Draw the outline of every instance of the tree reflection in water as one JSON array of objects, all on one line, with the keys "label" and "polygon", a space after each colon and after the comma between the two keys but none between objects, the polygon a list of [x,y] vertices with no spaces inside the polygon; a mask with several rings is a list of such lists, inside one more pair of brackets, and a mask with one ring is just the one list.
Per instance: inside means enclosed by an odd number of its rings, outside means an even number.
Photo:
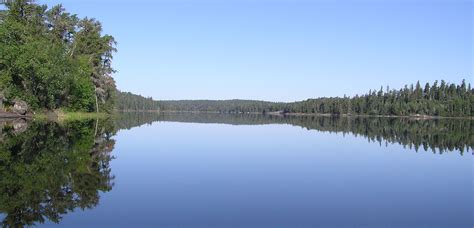
[{"label": "tree reflection in water", "polygon": [[155,121],[176,122],[205,123],[217,123],[237,125],[287,124],[304,128],[308,130],[314,130],[322,132],[349,134],[366,138],[370,142],[376,142],[382,145],[395,143],[417,151],[430,151],[437,154],[442,154],[446,152],[459,152],[462,156],[465,152],[474,149],[474,119],[427,119],[407,118],[385,117],[358,117],[354,116],[350,117],[313,116],[309,115],[305,116],[294,116],[247,114],[191,113],[125,113],[118,116],[116,122],[118,127],[128,129],[145,123],[150,124]]},{"label": "tree reflection in water", "polygon": [[77,209],[91,209],[99,204],[100,193],[112,190],[114,177],[111,173],[110,163],[115,142],[111,137],[116,134],[117,129],[128,129],[157,121],[203,123],[217,123],[241,125],[287,124],[324,132],[348,134],[365,137],[370,142],[377,142],[381,144],[396,143],[417,151],[422,150],[442,154],[448,151],[458,151],[462,155],[474,147],[474,121],[467,119],[444,119],[426,120],[403,118],[327,117],[307,116],[293,116],[209,113],[205,114],[183,113],[125,113],[108,120],[90,120],[59,123],[53,122],[28,122],[20,120],[9,122],[0,121],[0,215],[4,217],[2,224],[6,227],[18,227],[34,225],[48,220],[57,223],[61,222],[62,216]]},{"label": "tree reflection in water", "polygon": [[62,123],[48,122],[29,122],[27,129],[25,121],[17,121],[8,123],[4,122],[0,125],[0,193],[0,213],[4,215],[2,223],[4,227],[20,227],[43,223],[48,220],[59,224],[63,215],[78,208],[89,209],[98,205],[101,192],[107,192],[112,189],[114,177],[111,173],[109,162],[113,159],[110,153],[113,149],[115,142],[111,137],[115,134],[111,121],[101,121],[89,120]]}]

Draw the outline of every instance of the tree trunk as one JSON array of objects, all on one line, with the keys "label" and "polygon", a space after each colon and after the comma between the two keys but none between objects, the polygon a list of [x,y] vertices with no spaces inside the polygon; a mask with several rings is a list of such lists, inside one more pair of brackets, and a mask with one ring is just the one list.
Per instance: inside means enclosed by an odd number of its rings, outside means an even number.
[{"label": "tree trunk", "polygon": [[97,94],[95,94],[95,98],[96,108],[96,112],[99,113],[99,108]]},{"label": "tree trunk", "polygon": [[99,120],[97,116],[95,127],[95,131],[94,136],[95,138],[97,136],[98,128],[98,124]]}]

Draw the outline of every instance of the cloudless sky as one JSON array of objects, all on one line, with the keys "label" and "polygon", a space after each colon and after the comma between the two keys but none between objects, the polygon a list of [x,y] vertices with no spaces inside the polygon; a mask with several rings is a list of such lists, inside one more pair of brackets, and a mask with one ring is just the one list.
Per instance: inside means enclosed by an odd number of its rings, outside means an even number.
[{"label": "cloudless sky", "polygon": [[113,35],[118,42],[118,52],[115,56],[114,67],[118,71],[114,76],[120,90],[129,91],[158,99],[254,99],[276,101],[291,101],[324,96],[338,96],[359,94],[388,85],[394,89],[419,80],[423,83],[441,79],[458,83],[463,79],[473,83],[473,2],[468,0],[412,0],[311,1],[297,0],[163,0],[159,1],[143,0],[124,1],[110,0],[40,0],[39,3],[55,4],[62,3],[67,10],[82,17],[94,17],[103,23],[104,32]]}]

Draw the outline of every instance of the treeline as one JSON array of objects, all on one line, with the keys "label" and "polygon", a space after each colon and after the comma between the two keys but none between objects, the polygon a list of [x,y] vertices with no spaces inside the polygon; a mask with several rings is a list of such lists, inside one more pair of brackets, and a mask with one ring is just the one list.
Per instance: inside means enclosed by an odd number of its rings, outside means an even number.
[{"label": "treeline", "polygon": [[383,115],[405,116],[414,115],[444,116],[451,117],[465,117],[474,115],[474,90],[464,80],[458,85],[451,83],[446,83],[443,79],[440,84],[436,81],[431,85],[427,82],[423,88],[418,81],[415,86],[411,85],[398,90],[391,90],[387,87],[385,91],[381,87],[379,91],[373,90],[366,94],[361,96],[338,98],[328,98],[310,99],[302,102],[298,102],[290,104],[284,109],[284,112],[297,113],[313,113],[332,114]]},{"label": "treeline", "polygon": [[259,113],[267,111],[269,112],[281,110],[284,107],[285,103],[279,103],[262,101],[248,100],[239,100],[191,100],[169,101],[159,101],[159,106],[161,110],[166,111],[173,111],[184,112],[189,111],[208,112],[231,113]]},{"label": "treeline", "polygon": [[[167,101],[157,101],[160,111],[193,112],[243,113],[267,113],[271,112],[292,113],[315,114],[344,115],[373,115],[396,116],[426,115],[433,116],[458,117],[465,117],[474,116],[474,91],[469,83],[468,85],[464,79],[459,85],[452,83],[448,83],[443,80],[439,83],[436,81],[431,85],[427,82],[423,88],[419,82],[414,85],[407,86],[398,90],[388,88],[377,90],[371,90],[366,94],[359,96],[309,99],[304,101],[288,103],[281,103],[246,100],[227,100],[223,101],[201,100]],[[156,107],[157,103],[151,103]]]},{"label": "treeline", "polygon": [[42,109],[55,109],[62,108],[72,111],[111,111],[114,107],[116,85],[111,75],[114,71],[111,66],[112,54],[116,51],[114,38],[109,35],[102,35],[102,24],[95,19],[87,18],[82,19],[75,15],[69,13],[60,5],[49,8],[45,5],[39,5],[30,0],[13,0],[6,3],[6,9],[0,15],[0,98],[5,97],[7,105],[17,99],[24,100],[33,110]]},{"label": "treeline", "polygon": [[145,97],[128,92],[125,92],[117,91],[117,97],[116,106],[117,110],[124,111],[156,111],[160,109],[159,102],[152,99],[154,98],[150,97]]}]

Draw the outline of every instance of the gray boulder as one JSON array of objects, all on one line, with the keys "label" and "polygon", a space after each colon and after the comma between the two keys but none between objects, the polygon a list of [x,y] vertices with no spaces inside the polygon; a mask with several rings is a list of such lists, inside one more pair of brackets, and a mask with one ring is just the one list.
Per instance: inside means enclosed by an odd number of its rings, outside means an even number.
[{"label": "gray boulder", "polygon": [[26,120],[22,119],[18,119],[14,121],[12,127],[13,125],[14,134],[18,135],[26,131],[28,127],[28,124]]},{"label": "gray boulder", "polygon": [[15,100],[13,101],[14,105],[13,106],[12,111],[17,114],[24,115],[28,112],[28,107],[27,103],[21,100]]}]

